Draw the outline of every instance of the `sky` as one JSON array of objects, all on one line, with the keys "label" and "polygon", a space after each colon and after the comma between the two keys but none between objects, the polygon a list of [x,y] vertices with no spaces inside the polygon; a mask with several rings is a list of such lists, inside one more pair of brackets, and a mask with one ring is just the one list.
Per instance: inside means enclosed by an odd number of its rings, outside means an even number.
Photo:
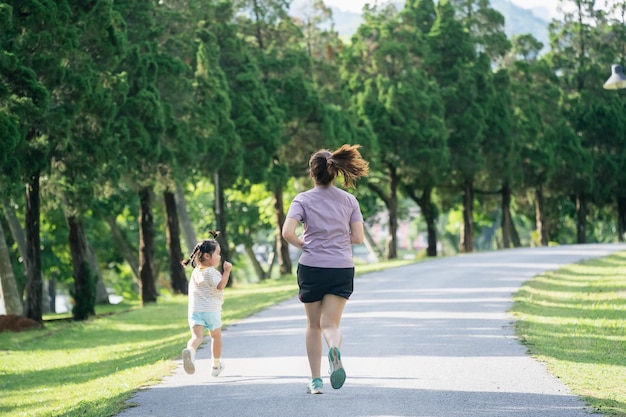
[{"label": "sky", "polygon": [[[528,9],[535,8],[539,8],[543,9],[543,13],[548,13],[550,19],[557,16],[557,8],[558,0],[508,0],[520,7]],[[336,7],[339,9],[346,11],[350,11],[360,13],[364,4],[369,3],[373,3],[377,0],[325,0],[325,4]]]}]

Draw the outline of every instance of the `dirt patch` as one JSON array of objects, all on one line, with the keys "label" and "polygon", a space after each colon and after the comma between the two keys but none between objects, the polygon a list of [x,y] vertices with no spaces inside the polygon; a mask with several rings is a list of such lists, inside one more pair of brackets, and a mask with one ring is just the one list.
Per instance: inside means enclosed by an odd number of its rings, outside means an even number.
[{"label": "dirt patch", "polygon": [[0,315],[0,332],[7,331],[19,332],[33,329],[42,327],[42,325],[36,321],[25,317],[14,315]]}]

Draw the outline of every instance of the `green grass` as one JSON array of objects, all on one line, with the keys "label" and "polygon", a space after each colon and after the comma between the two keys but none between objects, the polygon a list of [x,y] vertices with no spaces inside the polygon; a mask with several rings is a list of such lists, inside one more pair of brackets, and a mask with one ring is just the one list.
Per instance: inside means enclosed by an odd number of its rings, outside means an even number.
[{"label": "green grass", "polygon": [[[178,358],[189,337],[187,322],[187,296],[182,296],[161,297],[157,303],[142,308],[137,304],[127,303],[115,306],[97,306],[98,317],[85,322],[75,322],[64,320],[50,320],[54,316],[46,316],[47,321],[44,329],[18,333],[4,332],[0,334],[0,415],[29,417],[66,416],[102,417],[115,415],[127,407],[126,401],[141,387],[157,383],[175,369],[174,359]],[[297,294],[296,278],[289,277],[227,289],[222,319],[225,327],[239,320]],[[357,265],[357,275],[411,263],[413,261],[393,261],[370,265]],[[67,318],[67,315],[58,315],[53,318]]]},{"label": "green grass", "polygon": [[533,356],[546,363],[551,373],[561,379],[575,394],[579,395],[596,411],[608,416],[626,416],[626,252],[621,252],[601,259],[590,260],[538,276],[525,284],[514,297],[515,303],[512,312],[516,318],[516,332]]}]

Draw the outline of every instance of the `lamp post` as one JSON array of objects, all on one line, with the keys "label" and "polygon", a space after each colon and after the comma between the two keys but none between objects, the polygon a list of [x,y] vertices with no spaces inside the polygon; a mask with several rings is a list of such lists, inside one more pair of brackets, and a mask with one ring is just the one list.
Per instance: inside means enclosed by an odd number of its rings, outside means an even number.
[{"label": "lamp post", "polygon": [[626,89],[626,76],[623,71],[622,65],[613,64],[612,67],[612,74],[603,85],[604,89],[611,90]]}]

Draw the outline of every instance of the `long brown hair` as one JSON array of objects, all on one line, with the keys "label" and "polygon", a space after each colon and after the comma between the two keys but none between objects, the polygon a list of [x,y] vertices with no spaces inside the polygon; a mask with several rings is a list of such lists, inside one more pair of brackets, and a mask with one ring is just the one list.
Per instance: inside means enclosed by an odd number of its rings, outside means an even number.
[{"label": "long brown hair", "polygon": [[314,153],[309,160],[309,168],[316,183],[322,185],[328,185],[341,173],[344,178],[344,185],[349,188],[354,187],[354,181],[359,178],[368,174],[369,170],[369,163],[362,158],[359,149],[362,145],[351,145],[345,144],[333,152],[326,149],[320,150]]}]

